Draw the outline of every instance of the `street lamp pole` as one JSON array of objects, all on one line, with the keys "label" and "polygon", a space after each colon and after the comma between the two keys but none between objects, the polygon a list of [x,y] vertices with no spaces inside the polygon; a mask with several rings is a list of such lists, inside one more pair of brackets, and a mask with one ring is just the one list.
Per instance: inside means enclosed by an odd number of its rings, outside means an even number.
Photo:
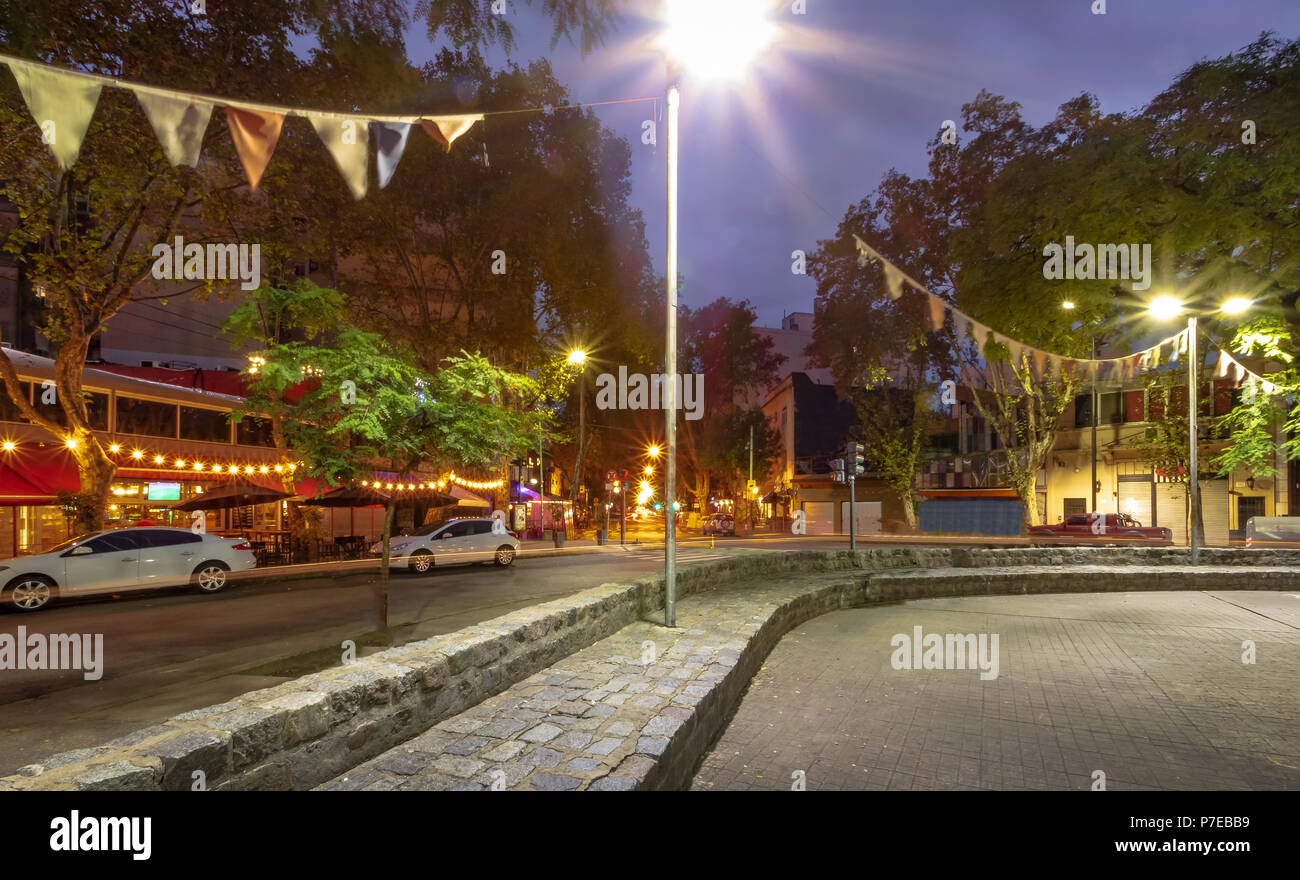
[{"label": "street lamp pole", "polygon": [[1189,411],[1189,507],[1190,563],[1195,566],[1198,562],[1198,538],[1197,529],[1199,505],[1198,464],[1198,434],[1197,417],[1198,405],[1197,398],[1199,371],[1197,332],[1197,317],[1193,315],[1188,318],[1188,368],[1189,372],[1188,387]]},{"label": "street lamp pole", "polygon": [[[1097,392],[1096,374],[1093,370],[1091,393],[1091,489],[1091,506],[1090,511],[1095,515],[1097,511],[1097,431],[1099,403]],[[1092,348],[1091,353],[1092,359],[1096,361],[1096,338],[1095,333],[1092,338]]]},{"label": "street lamp pole", "polygon": [[676,430],[676,396],[678,384],[676,360],[677,284],[677,205],[678,183],[678,121],[679,91],[675,85],[670,87],[667,98],[667,213],[666,296],[666,335],[665,366],[667,390],[665,425],[667,455],[665,477],[665,626],[675,628],[676,599],[675,550]]}]

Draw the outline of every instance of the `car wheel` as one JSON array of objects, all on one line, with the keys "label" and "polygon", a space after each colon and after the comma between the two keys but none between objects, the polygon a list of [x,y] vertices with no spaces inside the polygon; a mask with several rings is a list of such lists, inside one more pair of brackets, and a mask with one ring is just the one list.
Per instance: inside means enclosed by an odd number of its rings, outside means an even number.
[{"label": "car wheel", "polygon": [[427,573],[434,565],[434,558],[432,554],[424,550],[417,550],[411,556],[409,564],[409,569],[414,572],[421,573]]},{"label": "car wheel", "polygon": [[516,552],[514,548],[508,545],[503,545],[496,550],[494,561],[497,566],[508,566],[512,564],[516,556]]},{"label": "car wheel", "polygon": [[25,612],[38,611],[47,606],[57,595],[57,588],[51,579],[38,575],[26,575],[18,578],[8,584],[0,595],[0,603],[8,609]]},{"label": "car wheel", "polygon": [[206,593],[215,593],[221,591],[227,585],[229,568],[225,563],[213,560],[202,563],[196,568],[191,578],[191,583],[200,591]]}]

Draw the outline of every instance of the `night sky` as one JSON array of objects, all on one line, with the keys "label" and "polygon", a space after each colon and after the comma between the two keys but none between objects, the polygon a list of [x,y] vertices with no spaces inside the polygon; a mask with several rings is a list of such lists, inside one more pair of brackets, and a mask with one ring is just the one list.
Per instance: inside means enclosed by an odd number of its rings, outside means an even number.
[{"label": "night sky", "polygon": [[[679,257],[684,303],[696,308],[720,296],[751,300],[763,325],[776,326],[785,312],[812,310],[814,280],[792,275],[790,254],[832,234],[846,207],[868,194],[891,167],[913,175],[925,174],[927,142],[946,119],[960,120],[960,107],[983,88],[1020,103],[1026,120],[1037,127],[1053,117],[1059,104],[1085,91],[1096,94],[1105,113],[1140,108],[1192,63],[1240,49],[1268,29],[1290,38],[1300,34],[1300,3],[1295,0],[1106,0],[1106,15],[1091,14],[1092,0],[807,0],[806,15],[791,15],[789,2],[773,6],[784,36],[738,85],[682,82]],[[522,3],[511,4],[518,45],[512,56],[520,64],[545,55],[575,101],[592,102],[664,94],[665,62],[652,43],[661,25],[651,17],[661,5],[653,0],[633,0],[607,44],[585,57],[565,41],[550,49],[551,23]],[[641,123],[653,114],[651,103],[597,108],[602,122],[632,145],[633,204],[643,212],[656,269],[664,270],[665,176],[662,123],[659,149],[641,145]],[[421,63],[433,54],[421,23],[411,27],[410,52]]]}]

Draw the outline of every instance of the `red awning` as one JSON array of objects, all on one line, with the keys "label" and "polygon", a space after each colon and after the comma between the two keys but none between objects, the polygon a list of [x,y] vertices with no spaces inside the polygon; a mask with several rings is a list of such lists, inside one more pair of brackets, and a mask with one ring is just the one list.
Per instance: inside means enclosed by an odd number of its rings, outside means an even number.
[{"label": "red awning", "polygon": [[6,465],[0,467],[0,506],[12,506],[34,504],[46,504],[53,502],[53,496],[49,495],[26,479],[22,475]]}]

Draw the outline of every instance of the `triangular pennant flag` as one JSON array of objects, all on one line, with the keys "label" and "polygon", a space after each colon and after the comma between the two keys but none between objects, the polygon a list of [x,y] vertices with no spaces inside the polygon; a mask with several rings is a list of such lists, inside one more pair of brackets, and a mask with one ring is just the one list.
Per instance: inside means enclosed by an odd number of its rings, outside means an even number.
[{"label": "triangular pennant flag", "polygon": [[149,90],[137,89],[133,91],[154,130],[166,157],[173,166],[184,165],[192,167],[196,166],[200,155],[202,143],[214,104],[196,97],[179,93],[166,94]]},{"label": "triangular pennant flag", "polygon": [[969,320],[968,322],[971,334],[975,340],[982,355],[987,346],[987,342],[991,329],[984,325],[974,320]]},{"label": "triangular pennant flag", "polygon": [[1185,330],[1179,333],[1176,338],[1177,340],[1177,350],[1179,354],[1186,354],[1188,351],[1188,339],[1189,341],[1188,331]]},{"label": "triangular pennant flag", "polygon": [[1234,361],[1233,365],[1235,369],[1235,382],[1239,384],[1243,379],[1246,373],[1244,366]]},{"label": "triangular pennant flag", "polygon": [[449,152],[452,143],[471,128],[475,123],[483,118],[480,114],[476,116],[454,116],[421,118],[420,123],[424,130],[437,142],[445,146]]},{"label": "triangular pennant flag", "polygon": [[1220,351],[1218,377],[1222,378],[1227,375],[1229,366],[1232,360],[1226,351]]},{"label": "triangular pennant flag", "polygon": [[273,153],[283,125],[284,115],[267,111],[257,111],[227,106],[225,110],[230,131],[238,154],[252,189],[256,189]]},{"label": "triangular pennant flag", "polygon": [[900,271],[887,261],[882,259],[888,294],[890,299],[896,301],[901,297],[903,290],[904,277],[902,272]]},{"label": "triangular pennant flag", "polygon": [[378,175],[378,184],[381,189],[388,185],[404,152],[411,127],[410,123],[389,123],[373,122],[371,124],[376,145],[376,156]]},{"label": "triangular pennant flag", "polygon": [[946,309],[946,303],[936,295],[932,294],[928,294],[928,300],[931,329],[938,332],[944,328]]},{"label": "triangular pennant flag", "polygon": [[859,268],[865,267],[869,261],[875,259],[875,253],[861,238],[854,234],[855,241],[859,256],[858,261]]},{"label": "triangular pennant flag", "polygon": [[368,182],[368,145],[369,129],[368,125],[354,118],[318,113],[307,113],[308,118],[327,149],[332,155],[355,199],[362,199],[366,193]]},{"label": "triangular pennant flag", "polygon": [[1045,375],[1048,361],[1047,353],[1041,350],[1033,349],[1033,359],[1036,372],[1040,378]]},{"label": "triangular pennant flag", "polygon": [[28,108],[42,132],[42,140],[50,149],[61,169],[66,171],[75,163],[102,87],[99,82],[49,68],[10,60],[10,67]]}]

